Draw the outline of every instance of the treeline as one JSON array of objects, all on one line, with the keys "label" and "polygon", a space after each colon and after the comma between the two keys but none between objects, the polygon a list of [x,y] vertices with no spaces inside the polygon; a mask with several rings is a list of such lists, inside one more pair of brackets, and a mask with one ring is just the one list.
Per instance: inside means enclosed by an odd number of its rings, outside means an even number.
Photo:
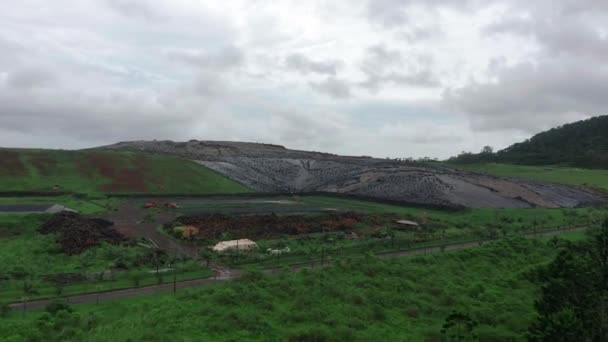
[{"label": "treeline", "polygon": [[492,149],[487,147],[479,153],[464,152],[448,160],[451,162],[458,163],[484,163],[491,162],[530,165],[562,165],[595,168],[608,168],[608,116],[600,116],[586,120],[564,125],[536,135],[530,139],[494,153]]}]

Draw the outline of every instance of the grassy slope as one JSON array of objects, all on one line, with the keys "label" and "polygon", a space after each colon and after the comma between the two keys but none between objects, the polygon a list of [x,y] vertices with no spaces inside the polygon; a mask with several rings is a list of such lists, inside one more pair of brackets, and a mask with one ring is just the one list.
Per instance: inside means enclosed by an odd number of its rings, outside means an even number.
[{"label": "grassy slope", "polygon": [[132,152],[81,150],[83,151],[1,149],[0,154],[0,191],[50,191],[54,185],[59,185],[63,191],[70,191],[84,193],[117,192],[182,193],[235,193],[248,191],[245,187],[210,170],[193,162],[169,156]]},{"label": "grassy slope", "polygon": [[608,191],[608,170],[575,168],[554,166],[529,166],[489,163],[487,164],[449,164],[450,167],[454,167],[465,170],[508,177],[514,177],[527,179],[560,183],[571,185],[580,185],[598,188]]},{"label": "grassy slope", "polygon": [[[75,306],[81,317],[95,316],[91,329],[83,328],[86,332],[73,336],[72,341],[85,337],[90,341],[115,340],[346,340],[350,341],[389,340],[423,341],[428,339],[439,340],[441,327],[447,315],[453,310],[465,311],[481,324],[476,330],[482,340],[522,340],[528,325],[534,316],[533,305],[536,287],[526,280],[525,274],[536,266],[550,261],[556,250],[539,240],[517,239],[483,246],[479,248],[442,254],[390,260],[380,260],[368,257],[342,261],[337,268],[285,274],[277,277],[244,280],[211,288],[188,290],[175,296],[168,294],[135,298],[95,305]],[[41,314],[33,311],[22,318],[20,313],[14,313],[5,321],[6,331],[5,336],[18,336],[22,338],[32,333],[33,320]]]}]

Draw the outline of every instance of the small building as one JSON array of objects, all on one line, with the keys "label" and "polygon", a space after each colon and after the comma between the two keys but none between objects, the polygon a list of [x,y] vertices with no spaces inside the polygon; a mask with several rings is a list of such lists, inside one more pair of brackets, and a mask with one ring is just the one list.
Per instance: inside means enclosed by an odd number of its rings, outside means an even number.
[{"label": "small building", "polygon": [[240,239],[238,240],[233,240],[223,241],[218,243],[213,247],[213,251],[218,252],[224,252],[230,250],[245,250],[245,251],[254,249],[258,247],[254,241],[247,239]]},{"label": "small building", "polygon": [[417,222],[408,220],[400,220],[396,223],[403,225],[414,228],[419,228],[420,226]]}]

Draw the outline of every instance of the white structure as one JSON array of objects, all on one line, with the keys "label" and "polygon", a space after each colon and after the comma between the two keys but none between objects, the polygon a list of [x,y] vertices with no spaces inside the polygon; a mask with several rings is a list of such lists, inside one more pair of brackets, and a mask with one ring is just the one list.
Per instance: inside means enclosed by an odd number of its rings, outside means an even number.
[{"label": "white structure", "polygon": [[420,225],[416,222],[408,220],[398,220],[397,223],[408,226],[413,227],[420,227]]},{"label": "white structure", "polygon": [[223,241],[216,244],[212,249],[216,252],[223,252],[229,250],[249,250],[257,248],[257,244],[253,241],[248,239],[240,239],[238,240],[233,240]]},{"label": "white structure", "polygon": [[54,204],[44,211],[47,213],[58,213],[62,211],[72,212],[76,212],[78,211],[69,208],[62,205],[56,204]]}]

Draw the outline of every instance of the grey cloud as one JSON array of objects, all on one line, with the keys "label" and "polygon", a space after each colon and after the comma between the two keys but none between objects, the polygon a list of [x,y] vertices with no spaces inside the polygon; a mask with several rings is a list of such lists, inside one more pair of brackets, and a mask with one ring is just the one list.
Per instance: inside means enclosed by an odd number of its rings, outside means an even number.
[{"label": "grey cloud", "polygon": [[309,84],[312,89],[318,92],[325,94],[334,98],[339,99],[349,98],[351,95],[350,88],[348,83],[342,80],[340,80],[334,77],[328,77],[327,79],[321,82],[310,82]]},{"label": "grey cloud", "polygon": [[416,19],[409,16],[409,10],[413,7],[422,7],[429,11],[435,10],[442,7],[446,7],[454,9],[463,9],[470,5],[482,5],[484,1],[478,0],[371,0],[367,1],[366,14],[369,20],[373,23],[379,24],[387,28],[394,28],[408,25]]},{"label": "grey cloud", "polygon": [[[139,91],[116,89],[102,85],[91,84],[88,88],[82,89],[64,88],[60,87],[28,92],[16,88],[0,87],[0,127],[5,131],[14,134],[28,134],[33,137],[44,137],[44,141],[59,141],[80,142],[76,145],[62,147],[76,148],[85,143],[90,146],[111,143],[117,140],[144,139],[173,139],[186,140],[200,134],[212,135],[218,127],[236,125],[229,114],[223,113],[221,104],[215,94],[206,94],[194,85],[165,92]],[[41,147],[45,146],[40,140],[32,139],[27,145],[37,144]],[[0,137],[0,146],[11,144],[4,137]]]},{"label": "grey cloud", "polygon": [[194,67],[206,69],[223,70],[230,69],[242,65],[245,59],[243,51],[234,46],[226,46],[214,52],[206,51],[178,50],[167,51],[167,56],[172,59]]},{"label": "grey cloud", "polygon": [[148,20],[158,20],[164,18],[164,16],[160,10],[154,7],[149,3],[143,1],[129,0],[105,0],[106,4],[112,9],[117,12],[127,17],[143,19]]},{"label": "grey cloud", "polygon": [[386,84],[392,84],[423,87],[435,87],[440,85],[439,81],[432,71],[433,59],[431,55],[412,55],[409,59],[399,50],[389,49],[381,45],[376,45],[368,48],[366,56],[360,68],[366,76],[366,80],[359,85],[375,93]]},{"label": "grey cloud", "polygon": [[484,32],[488,34],[511,34],[532,37],[544,49],[543,54],[558,56],[562,54],[570,54],[595,58],[599,61],[604,61],[608,53],[608,39],[605,34],[608,30],[608,7],[605,11],[601,6],[590,13],[590,8],[586,7],[575,10],[577,4],[565,2],[560,5],[553,3],[544,5],[541,1],[527,8],[528,16],[524,17],[520,15],[521,8],[518,7],[485,28]]},{"label": "grey cloud", "polygon": [[403,31],[400,35],[404,40],[411,44],[414,44],[422,41],[426,41],[434,38],[443,36],[444,32],[438,27],[414,27]]},{"label": "grey cloud", "polygon": [[308,108],[304,111],[297,109],[289,109],[275,110],[272,115],[270,121],[270,127],[273,132],[277,132],[279,142],[292,145],[296,147],[309,150],[314,149],[324,150],[333,149],[342,141],[342,134],[352,128],[343,115],[324,110],[321,111],[313,108]]},{"label": "grey cloud", "polygon": [[363,63],[362,67],[365,73],[377,73],[382,72],[386,69],[392,66],[401,66],[404,62],[404,58],[400,50],[392,50],[388,49],[382,45],[375,45],[368,47],[367,51],[367,55]]},{"label": "grey cloud", "polygon": [[594,115],[604,114],[608,105],[608,100],[604,90],[608,88],[608,71],[599,69],[592,64],[585,65],[574,59],[552,59],[543,61],[536,66],[529,63],[523,63],[512,66],[495,66],[491,75],[497,82],[472,83],[460,88],[446,91],[444,95],[444,105],[448,108],[461,110],[469,115],[474,129],[480,131],[493,131],[507,129],[513,129],[532,132],[559,124]]},{"label": "grey cloud", "polygon": [[566,0],[558,2],[546,0],[531,1],[515,0],[507,3],[510,7],[497,21],[485,27],[483,32],[499,40],[501,35],[511,35],[533,39],[539,48],[526,60],[512,64],[506,58],[501,62],[493,61],[488,66],[488,82],[471,82],[459,88],[446,91],[444,95],[444,103],[447,109],[456,109],[468,114],[473,128],[478,131],[495,131],[510,129],[531,133],[563,123],[606,113],[608,102],[603,90],[608,88],[608,71],[605,67],[608,54],[608,40],[605,35],[608,30],[608,7],[606,2],[586,1],[582,7],[579,0]]},{"label": "grey cloud", "polygon": [[51,85],[56,81],[56,76],[51,72],[47,70],[40,68],[31,68],[29,69],[24,69],[15,71],[8,74],[7,83],[8,86],[16,88],[22,88],[27,89],[32,88],[43,87]]},{"label": "grey cloud", "polygon": [[303,74],[314,73],[322,74],[331,75],[335,76],[340,68],[343,66],[343,62],[333,59],[332,60],[318,61],[313,60],[299,53],[295,53],[286,57],[285,62],[287,67]]},{"label": "grey cloud", "polygon": [[9,70],[22,59],[24,51],[23,47],[17,43],[2,36],[2,34],[0,31],[0,51],[3,53],[0,53],[0,71]]}]

